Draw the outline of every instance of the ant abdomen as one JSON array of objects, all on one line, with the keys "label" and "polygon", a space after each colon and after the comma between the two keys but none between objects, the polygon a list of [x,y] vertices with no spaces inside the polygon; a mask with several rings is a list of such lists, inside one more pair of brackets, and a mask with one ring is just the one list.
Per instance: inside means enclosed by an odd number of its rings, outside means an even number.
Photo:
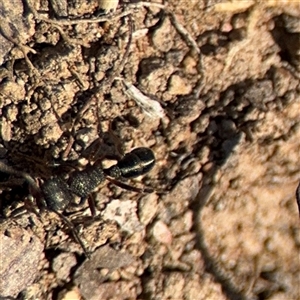
[{"label": "ant abdomen", "polygon": [[126,154],[118,163],[110,168],[104,170],[107,175],[116,178],[134,178],[145,174],[150,171],[153,167],[155,163],[155,157],[153,152],[151,149],[143,147],[139,147]]}]

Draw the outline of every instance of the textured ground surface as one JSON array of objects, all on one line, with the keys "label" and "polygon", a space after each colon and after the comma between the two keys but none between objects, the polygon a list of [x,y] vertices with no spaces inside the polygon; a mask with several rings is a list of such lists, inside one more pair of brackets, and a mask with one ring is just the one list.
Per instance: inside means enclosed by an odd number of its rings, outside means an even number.
[{"label": "textured ground surface", "polygon": [[[99,16],[101,1],[92,0],[54,1],[30,1],[14,0],[0,6],[0,161],[18,170],[26,172],[41,182],[62,173],[71,177],[75,165],[84,168],[86,163],[108,154],[113,155],[141,146],[149,147],[154,151],[157,161],[153,170],[132,185],[153,187],[157,192],[150,194],[134,193],[105,182],[95,194],[97,217],[91,220],[88,205],[68,208],[64,213],[73,223],[85,245],[92,254],[90,260],[86,259],[81,248],[60,218],[50,211],[41,212],[39,217],[29,212],[17,218],[8,217],[14,210],[24,204],[24,199],[32,190],[21,177],[1,173],[0,276],[0,298],[9,299],[205,299],[300,299],[300,239],[299,216],[294,195],[300,175],[299,25],[300,5],[295,1],[213,1],[167,1],[166,6],[121,4],[113,15]],[[158,109],[143,109],[125,90],[132,85],[153,101]],[[71,144],[70,152],[64,151]]]}]

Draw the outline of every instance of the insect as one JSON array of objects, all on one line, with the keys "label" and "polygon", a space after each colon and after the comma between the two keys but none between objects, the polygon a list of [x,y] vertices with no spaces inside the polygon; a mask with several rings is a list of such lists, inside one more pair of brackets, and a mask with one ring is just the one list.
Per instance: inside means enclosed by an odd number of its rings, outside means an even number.
[{"label": "insect", "polygon": [[[53,176],[44,181],[36,180],[26,172],[18,171],[0,161],[0,171],[24,178],[30,186],[31,197],[34,197],[42,208],[55,212],[69,227],[72,231],[76,240],[81,246],[87,256],[89,255],[83,243],[80,239],[73,225],[61,212],[67,208],[69,204],[73,203],[75,195],[81,197],[79,205],[82,205],[89,197],[92,192],[106,179],[108,179],[120,187],[138,192],[151,192],[154,190],[147,188],[139,188],[128,185],[118,180],[134,178],[145,174],[151,170],[155,164],[155,156],[151,149],[143,147],[139,147],[134,149],[123,157],[114,165],[107,169],[103,169],[100,162],[96,160],[95,164],[86,166],[83,170],[77,170],[69,174],[69,178],[65,179],[63,175]],[[92,215],[95,215],[95,206],[94,201],[89,200],[89,204]]]}]

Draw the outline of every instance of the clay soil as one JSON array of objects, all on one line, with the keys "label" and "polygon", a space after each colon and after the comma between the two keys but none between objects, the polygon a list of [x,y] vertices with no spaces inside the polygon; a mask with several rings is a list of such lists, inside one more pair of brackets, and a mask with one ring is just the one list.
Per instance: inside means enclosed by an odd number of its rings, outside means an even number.
[{"label": "clay soil", "polygon": [[[202,299],[300,300],[300,241],[299,214],[294,194],[300,178],[300,102],[299,93],[300,5],[298,1],[265,0],[233,1],[168,1],[158,4],[121,1],[115,11],[102,11],[108,1],[86,0],[37,0],[13,0],[0,3],[0,211],[0,299],[84,299],[88,300],[113,299],[176,299],[195,300]],[[125,182],[136,187],[151,187],[154,193],[128,191],[106,180],[92,195],[96,205],[96,216],[92,218],[88,203],[76,207],[77,197],[62,213],[69,220],[90,254],[89,260],[62,217],[41,206],[39,194],[23,175],[29,174],[40,187],[54,176],[66,181],[89,164],[103,162],[103,168],[115,163],[117,158],[137,147],[148,147],[155,153],[156,164],[148,174]]]}]

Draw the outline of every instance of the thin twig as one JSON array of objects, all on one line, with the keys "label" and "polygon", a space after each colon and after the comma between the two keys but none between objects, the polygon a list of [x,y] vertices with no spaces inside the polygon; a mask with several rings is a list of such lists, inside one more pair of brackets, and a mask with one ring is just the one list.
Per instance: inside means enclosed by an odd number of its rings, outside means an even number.
[{"label": "thin twig", "polygon": [[199,55],[201,52],[200,48],[199,48],[197,43],[195,40],[188,31],[188,30],[184,28],[184,26],[179,23],[173,12],[169,11],[167,11],[167,13],[169,16],[172,24],[177,31],[182,37],[188,45],[192,47]]},{"label": "thin twig", "polygon": [[55,24],[51,24],[52,26],[58,30],[61,36],[65,42],[71,45],[77,45],[82,46],[86,48],[89,48],[90,46],[89,44],[84,42],[85,41],[79,41],[78,39],[70,38],[63,30],[60,25]]}]

